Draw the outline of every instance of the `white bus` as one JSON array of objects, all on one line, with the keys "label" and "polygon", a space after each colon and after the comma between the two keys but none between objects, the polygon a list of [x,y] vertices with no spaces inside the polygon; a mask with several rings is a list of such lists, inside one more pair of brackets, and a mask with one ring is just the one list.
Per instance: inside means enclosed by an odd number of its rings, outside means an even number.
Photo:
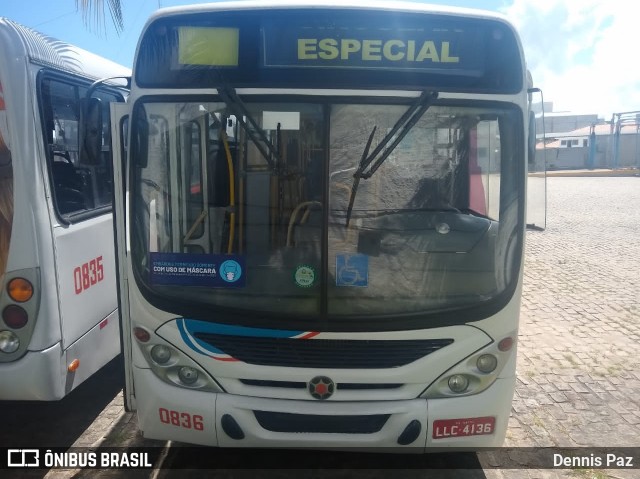
[{"label": "white bus", "polygon": [[[494,14],[411,3],[240,2],[170,8],[156,13],[144,28],[134,62],[131,92],[126,105],[112,105],[113,139],[129,138],[126,168],[116,172],[116,225],[127,408],[136,411],[143,436],[220,447],[413,448],[499,446],[503,443],[514,390],[517,335],[522,276],[529,119],[528,78],[520,40],[509,22]],[[129,118],[128,131],[116,125],[116,118]]]},{"label": "white bus", "polygon": [[104,103],[101,125],[105,141],[103,151],[90,161],[80,151],[78,135],[80,100],[96,79],[131,74],[128,69],[76,47],[41,34],[7,19],[0,18],[0,375],[0,400],[59,400],[120,352],[112,216],[111,211],[113,187],[111,154],[109,150],[109,113],[107,103],[123,101],[126,91],[114,85],[96,88],[94,95]]}]

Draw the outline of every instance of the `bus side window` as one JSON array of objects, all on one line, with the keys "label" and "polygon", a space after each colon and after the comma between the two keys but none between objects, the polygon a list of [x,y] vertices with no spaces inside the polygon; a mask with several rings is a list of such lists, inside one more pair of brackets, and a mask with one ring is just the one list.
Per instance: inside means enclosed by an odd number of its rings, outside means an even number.
[{"label": "bus side window", "polygon": [[86,209],[83,179],[78,173],[69,156],[68,152],[59,152],[53,151],[53,161],[51,168],[53,183],[57,204],[61,214],[65,214]]},{"label": "bus side window", "polygon": [[[85,94],[87,86],[68,78],[45,76],[41,82],[40,93],[45,131],[45,138],[48,144],[48,161],[55,208],[59,216],[65,219],[80,213],[89,213],[110,206],[113,188],[112,179],[112,156],[110,151],[109,126],[109,108],[103,108],[102,123],[102,150],[98,162],[84,161],[80,153],[78,130],[80,100]],[[106,105],[110,102],[122,100],[119,96],[110,92],[99,90],[94,94]]]}]

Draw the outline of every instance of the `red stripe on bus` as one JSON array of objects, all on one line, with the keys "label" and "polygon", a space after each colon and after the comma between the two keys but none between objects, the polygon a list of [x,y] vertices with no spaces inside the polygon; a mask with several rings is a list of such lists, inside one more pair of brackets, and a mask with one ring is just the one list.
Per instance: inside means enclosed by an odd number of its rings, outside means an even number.
[{"label": "red stripe on bus", "polygon": [[310,332],[306,334],[305,335],[300,337],[299,339],[309,339],[313,337],[318,335],[320,333],[318,332]]}]

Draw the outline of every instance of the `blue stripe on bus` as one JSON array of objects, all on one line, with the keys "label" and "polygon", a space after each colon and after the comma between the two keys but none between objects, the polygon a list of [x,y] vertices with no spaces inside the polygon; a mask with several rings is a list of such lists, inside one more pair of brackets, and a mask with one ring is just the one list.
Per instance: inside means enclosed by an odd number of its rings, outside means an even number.
[{"label": "blue stripe on bus", "polygon": [[225,354],[224,352],[206,343],[201,342],[195,338],[193,338],[197,343],[196,345],[192,340],[191,333],[192,332],[188,330],[184,319],[178,319],[176,322],[181,336],[186,345],[192,349],[198,352],[203,353],[202,349],[204,349],[208,352],[215,354]]},{"label": "blue stripe on bus", "polygon": [[178,319],[177,321],[178,328],[182,338],[189,347],[200,354],[206,355],[214,359],[222,361],[236,361],[236,359],[212,345],[192,336],[191,332],[187,330],[184,319]]},{"label": "blue stripe on bus", "polygon": [[[268,329],[247,327],[214,323],[197,320],[182,318],[178,323],[184,322],[184,329],[192,335],[198,333],[207,333],[238,336],[278,338],[289,338],[300,337],[300,339],[305,339],[315,335],[318,333],[305,331]],[[186,335],[181,331],[183,338],[187,342],[185,338]]]},{"label": "blue stripe on bus", "polygon": [[289,338],[304,339],[308,339],[320,333],[316,332],[297,331],[287,330],[276,330],[227,325],[183,318],[175,320],[182,339],[189,348],[201,354],[207,355],[214,359],[224,361],[233,361],[237,360],[216,347],[201,340],[194,336],[198,333],[208,333],[252,337]]}]

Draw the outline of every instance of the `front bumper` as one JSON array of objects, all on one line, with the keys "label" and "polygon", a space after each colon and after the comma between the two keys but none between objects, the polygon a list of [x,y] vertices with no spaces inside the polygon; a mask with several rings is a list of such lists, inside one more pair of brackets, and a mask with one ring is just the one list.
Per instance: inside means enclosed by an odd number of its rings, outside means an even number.
[{"label": "front bumper", "polygon": [[[511,407],[515,377],[499,379],[481,394],[458,398],[352,402],[308,400],[289,400],[210,393],[175,387],[160,381],[151,370],[134,367],[133,371],[138,411],[139,426],[146,438],[178,441],[209,446],[234,447],[326,448],[337,449],[362,448],[369,449],[378,448],[411,449],[415,452],[424,452],[425,448],[448,447],[473,450],[482,447],[499,447],[503,443]],[[439,420],[482,417],[495,416],[495,426],[491,434],[457,437],[434,437],[433,421]],[[353,429],[346,431],[338,420],[335,433],[325,423],[337,416],[343,417],[346,422],[357,424]],[[399,440],[411,423],[410,442]],[[311,429],[294,431],[298,423]],[[381,427],[371,426],[368,416]],[[270,421],[258,420],[266,416],[274,419]],[[368,429],[364,434],[360,429]]]}]

